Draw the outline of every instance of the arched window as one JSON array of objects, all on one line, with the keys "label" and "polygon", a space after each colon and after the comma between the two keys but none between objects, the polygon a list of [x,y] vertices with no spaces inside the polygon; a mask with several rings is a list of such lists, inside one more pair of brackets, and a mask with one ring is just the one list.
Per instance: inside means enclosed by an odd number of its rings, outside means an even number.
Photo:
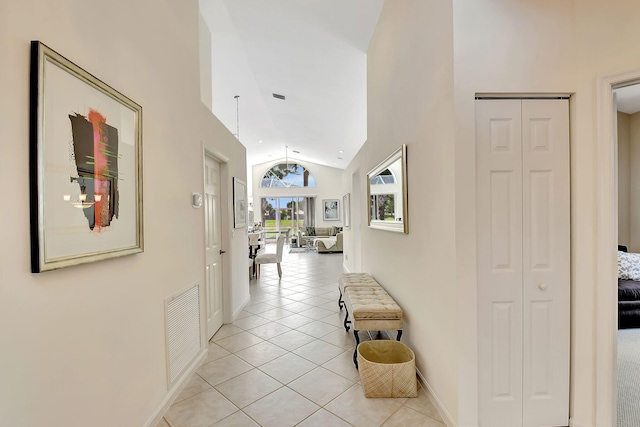
[{"label": "arched window", "polygon": [[299,187],[315,187],[316,185],[315,179],[306,168],[296,163],[282,163],[274,166],[267,171],[263,177],[260,184],[260,188],[276,188]]},{"label": "arched window", "polygon": [[370,179],[371,185],[396,184],[396,179],[394,175],[390,170],[391,169],[385,169],[385,170],[376,175],[372,178]]}]

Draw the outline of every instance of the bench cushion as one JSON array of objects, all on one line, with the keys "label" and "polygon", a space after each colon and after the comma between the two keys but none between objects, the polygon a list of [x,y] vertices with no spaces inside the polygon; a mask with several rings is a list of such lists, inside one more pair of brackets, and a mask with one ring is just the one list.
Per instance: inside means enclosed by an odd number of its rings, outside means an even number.
[{"label": "bench cushion", "polygon": [[339,280],[339,289],[343,294],[346,287],[355,286],[380,286],[371,275],[367,273],[341,273]]},{"label": "bench cushion", "polygon": [[351,319],[354,330],[395,330],[402,329],[402,323],[403,311],[382,287],[360,286],[352,286],[345,289],[345,300],[348,312]]},{"label": "bench cushion", "polygon": [[355,318],[386,319],[393,319],[402,318],[403,313],[401,308],[397,304],[387,293],[382,287],[355,287],[349,287],[345,290],[347,297],[347,302],[350,314]]}]

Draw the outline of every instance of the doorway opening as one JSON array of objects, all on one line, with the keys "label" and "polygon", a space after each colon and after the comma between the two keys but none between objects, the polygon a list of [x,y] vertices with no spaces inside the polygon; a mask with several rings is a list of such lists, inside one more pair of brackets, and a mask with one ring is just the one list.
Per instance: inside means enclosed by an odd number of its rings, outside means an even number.
[{"label": "doorway opening", "polygon": [[613,103],[615,107],[615,130],[617,146],[617,176],[618,180],[617,191],[618,201],[617,205],[618,235],[618,289],[617,312],[618,323],[617,342],[617,427],[628,427],[640,425],[640,416],[636,409],[640,396],[638,385],[640,378],[640,193],[640,83],[613,89]]},{"label": "doorway opening", "polygon": [[598,77],[597,94],[597,120],[598,128],[596,154],[597,178],[597,195],[596,276],[596,396],[596,425],[618,425],[617,412],[618,370],[618,288],[610,285],[618,277],[617,254],[619,221],[618,202],[618,177],[617,102],[613,91],[640,84],[640,69]]}]

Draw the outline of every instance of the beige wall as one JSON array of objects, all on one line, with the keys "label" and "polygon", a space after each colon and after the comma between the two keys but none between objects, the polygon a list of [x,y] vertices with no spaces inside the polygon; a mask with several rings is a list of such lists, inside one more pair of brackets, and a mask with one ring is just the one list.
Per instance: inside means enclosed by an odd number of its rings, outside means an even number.
[{"label": "beige wall", "polygon": [[456,265],[458,289],[459,335],[460,346],[459,359],[460,403],[459,426],[478,425],[477,412],[477,331],[475,327],[477,316],[476,284],[475,159],[475,94],[482,93],[574,92],[573,75],[575,68],[572,53],[574,40],[573,33],[572,1],[555,1],[517,2],[502,0],[455,0],[454,5],[455,99],[456,120],[455,125],[455,177]]},{"label": "beige wall", "polygon": [[[355,170],[360,174],[360,199],[352,199],[352,204],[360,203],[360,218],[352,220],[354,225],[361,224],[362,269],[372,274],[398,302],[405,312],[404,341],[415,350],[418,369],[426,378],[453,418],[457,412],[457,312],[454,247],[454,189],[453,86],[452,8],[450,2],[433,0],[386,1],[368,51],[368,140],[345,172],[344,182],[350,187]],[[403,144],[408,144],[409,230],[409,235],[367,228],[366,173]],[[346,267],[352,270],[355,248],[347,235]],[[351,189],[352,195],[359,192]]]},{"label": "beige wall", "polygon": [[627,190],[629,198],[627,202],[628,214],[628,249],[632,252],[640,252],[640,113],[636,113],[628,116],[629,134],[629,156],[627,160],[628,166],[629,181]]},{"label": "beige wall", "polygon": [[[573,247],[573,275],[574,291],[573,318],[574,323],[573,338],[573,375],[572,396],[574,420],[578,425],[593,425],[595,421],[595,387],[594,366],[596,353],[594,349],[595,325],[598,321],[593,312],[599,291],[594,280],[594,272],[597,265],[595,232],[596,172],[595,168],[597,131],[596,86],[597,78],[607,74],[640,67],[640,46],[636,41],[640,35],[640,28],[637,24],[640,14],[640,4],[630,0],[619,0],[608,2],[593,0],[575,1],[576,55],[576,81],[577,93],[575,107],[572,154],[574,158],[572,168],[574,213],[572,217]],[[604,291],[609,289],[610,283],[602,284]]]},{"label": "beige wall", "polygon": [[[455,0],[451,11],[444,1],[419,2],[407,0],[386,2],[369,51],[369,139],[345,173],[347,177],[358,169],[361,176],[402,142],[409,145],[409,177],[410,235],[404,236],[362,228],[362,267],[378,276],[406,310],[408,342],[417,350],[418,366],[449,413],[462,426],[477,426],[477,356],[475,256],[475,159],[474,94],[479,93],[573,93],[570,105],[572,136],[572,350],[571,417],[574,426],[595,425],[595,309],[598,290],[594,281],[596,265],[596,140],[595,89],[598,76],[640,66],[637,23],[640,4],[621,0],[611,2],[556,0],[517,2],[505,0]],[[366,202],[361,199],[361,221],[366,225]],[[380,247],[394,248],[392,252],[380,251]],[[437,331],[427,324],[437,322]]]},{"label": "beige wall", "polygon": [[618,148],[618,244],[630,246],[630,212],[631,192],[630,188],[631,180],[631,171],[630,166],[631,162],[630,133],[630,115],[617,111],[617,118]]},{"label": "beige wall", "polygon": [[[203,192],[203,144],[230,159],[225,169],[228,176],[246,176],[245,150],[201,103],[199,82],[198,5],[196,0],[127,1],[92,2],[29,0],[21,2],[0,1],[0,125],[2,140],[0,147],[0,190],[4,201],[0,206],[0,331],[1,338],[0,424],[10,426],[143,426],[168,396],[165,354],[164,298],[204,280],[203,211],[191,208],[191,191]],[[30,274],[28,157],[29,153],[29,41],[37,38],[143,106],[144,201],[145,253],[39,274]],[[224,240],[228,250],[225,277],[234,288],[229,301],[235,311],[249,298],[246,259],[246,237],[241,230],[232,235],[228,230]],[[230,177],[223,190],[223,197],[230,195]],[[222,216],[228,228],[231,218],[228,209]]]}]

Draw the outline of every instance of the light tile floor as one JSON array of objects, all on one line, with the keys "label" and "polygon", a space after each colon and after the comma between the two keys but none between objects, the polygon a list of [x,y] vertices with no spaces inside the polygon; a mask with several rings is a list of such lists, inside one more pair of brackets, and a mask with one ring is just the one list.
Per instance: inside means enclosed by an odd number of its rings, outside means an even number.
[{"label": "light tile floor", "polygon": [[[323,426],[412,426],[441,427],[445,425],[424,390],[420,389],[417,398],[368,399],[364,397],[358,372],[352,362],[355,340],[351,332],[347,333],[342,326],[344,312],[338,309],[337,279],[342,269],[342,254],[290,253],[287,247],[282,265],[283,277],[279,280],[275,264],[262,266],[260,279],[250,281],[250,302],[234,322],[223,326],[210,341],[208,355],[157,427],[262,426]],[[361,340],[369,339],[366,333],[362,333]]]}]

